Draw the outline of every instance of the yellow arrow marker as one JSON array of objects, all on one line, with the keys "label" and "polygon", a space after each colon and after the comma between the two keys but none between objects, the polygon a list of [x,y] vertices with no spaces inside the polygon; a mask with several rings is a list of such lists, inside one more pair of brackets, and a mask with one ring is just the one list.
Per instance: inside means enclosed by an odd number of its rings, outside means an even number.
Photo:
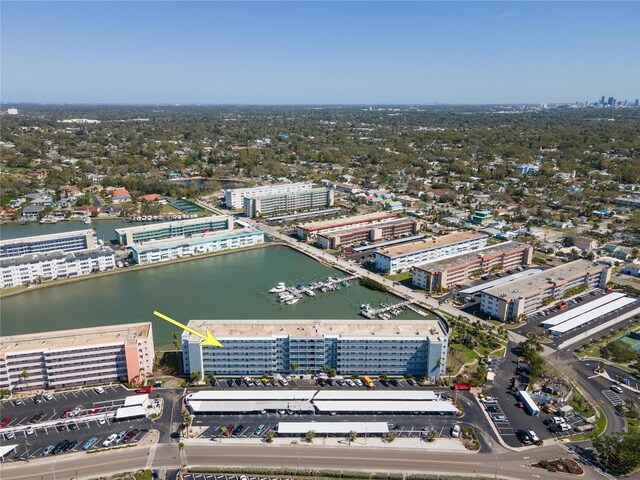
[{"label": "yellow arrow marker", "polygon": [[187,331],[203,339],[200,343],[201,346],[205,346],[224,347],[214,336],[211,331],[207,327],[206,334],[203,334],[157,311],[152,312],[157,316]]}]

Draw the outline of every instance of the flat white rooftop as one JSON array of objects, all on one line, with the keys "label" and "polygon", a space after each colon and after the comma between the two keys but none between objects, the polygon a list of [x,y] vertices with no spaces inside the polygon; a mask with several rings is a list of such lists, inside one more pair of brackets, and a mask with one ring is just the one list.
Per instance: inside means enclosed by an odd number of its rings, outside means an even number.
[{"label": "flat white rooftop", "polygon": [[94,229],[81,229],[83,230],[78,230],[49,234],[14,238],[0,241],[0,247],[7,245],[19,244],[36,242],[40,242],[71,237],[82,236],[91,236],[95,234]]},{"label": "flat white rooftop", "polygon": [[227,401],[250,400],[310,400],[317,392],[317,390],[292,390],[288,389],[260,390],[228,389],[230,390],[205,390],[190,394],[186,396],[186,400],[190,402],[199,401]]},{"label": "flat white rooftop", "polygon": [[155,241],[148,242],[143,244],[136,244],[131,246],[131,249],[139,253],[161,249],[204,243],[221,239],[251,234],[262,233],[258,230],[250,229],[229,229],[194,235],[187,237],[181,236]]},{"label": "flat white rooftop", "polygon": [[456,413],[458,410],[454,405],[446,401],[404,401],[400,400],[394,401],[378,401],[374,400],[370,401],[364,400],[358,401],[336,400],[319,400],[313,402],[317,409],[322,412],[410,412],[433,413]]},{"label": "flat white rooftop", "polygon": [[151,332],[151,322],[139,323],[66,330],[0,337],[0,356],[23,352],[40,351],[52,349],[64,349],[87,348],[95,345],[123,343],[128,344],[142,337],[148,337]]},{"label": "flat white rooftop", "polygon": [[313,412],[314,408],[311,402],[307,400],[236,400],[231,402],[222,400],[196,400],[187,402],[193,413],[239,412],[260,412],[263,410],[292,410],[296,412]]},{"label": "flat white rooftop", "polygon": [[342,434],[346,435],[351,432],[355,432],[359,434],[384,434],[389,432],[388,424],[385,422],[279,422],[277,428],[278,434],[304,434],[310,431],[313,431],[318,434]]},{"label": "flat white rooftop", "polygon": [[208,222],[221,221],[232,217],[225,215],[216,215],[218,216],[197,217],[199,218],[155,223],[136,226],[119,228],[114,231],[120,235],[127,233],[152,232],[170,227],[175,228],[183,226],[195,225]]},{"label": "flat white rooftop", "polygon": [[543,271],[542,269],[531,268],[505,277],[498,278],[494,280],[471,287],[460,291],[458,295],[464,296],[469,295],[492,288],[493,287],[515,281],[519,279],[529,277],[533,275],[537,274]]},{"label": "flat white rooftop", "polygon": [[508,299],[512,299],[531,296],[548,287],[552,284],[561,285],[573,279],[584,276],[588,274],[595,274],[602,271],[605,267],[601,265],[594,265],[592,261],[586,260],[578,260],[543,271],[539,273],[507,284],[503,284],[484,291],[483,293],[497,298]]},{"label": "flat white rooftop", "polygon": [[441,236],[425,238],[416,242],[395,246],[377,251],[375,253],[391,257],[398,257],[409,254],[423,251],[448,245],[470,240],[488,237],[486,234],[482,234],[470,232],[455,232]]},{"label": "flat white rooftop", "polygon": [[624,293],[614,292],[601,297],[593,301],[585,303],[569,310],[563,312],[549,319],[542,322],[542,326],[547,327],[551,327],[562,323],[580,315],[595,309],[603,305],[608,304],[618,299],[626,296]]},{"label": "flat white rooftop", "polygon": [[329,389],[325,390],[318,390],[316,395],[314,396],[314,400],[411,400],[434,401],[440,397],[432,390],[382,390],[378,389],[360,390],[334,390]]},{"label": "flat white rooftop", "polygon": [[[258,337],[267,338],[288,336],[293,338],[300,337],[321,337],[325,335],[331,335],[351,338],[358,337],[382,338],[394,340],[427,338],[434,340],[446,337],[438,320],[395,320],[391,321],[379,320],[313,320],[293,319],[291,320],[192,320],[188,323],[189,327],[198,331],[206,332],[207,327],[219,339],[245,339],[249,337]],[[200,342],[200,338],[190,333],[190,340]]]},{"label": "flat white rooftop", "polygon": [[377,212],[350,217],[331,220],[314,222],[298,225],[298,227],[306,230],[313,231],[331,228],[346,227],[353,224],[370,222],[385,219],[389,219],[397,217],[396,213]]}]

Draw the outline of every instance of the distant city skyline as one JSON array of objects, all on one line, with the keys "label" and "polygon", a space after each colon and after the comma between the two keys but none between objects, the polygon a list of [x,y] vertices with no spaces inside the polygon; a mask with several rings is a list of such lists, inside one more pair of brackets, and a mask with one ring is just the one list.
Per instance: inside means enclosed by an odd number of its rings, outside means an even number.
[{"label": "distant city skyline", "polygon": [[640,95],[640,2],[341,2],[333,3],[311,2],[3,2],[1,7],[1,101],[5,103],[293,105],[421,105],[599,103],[603,95],[632,105]]}]

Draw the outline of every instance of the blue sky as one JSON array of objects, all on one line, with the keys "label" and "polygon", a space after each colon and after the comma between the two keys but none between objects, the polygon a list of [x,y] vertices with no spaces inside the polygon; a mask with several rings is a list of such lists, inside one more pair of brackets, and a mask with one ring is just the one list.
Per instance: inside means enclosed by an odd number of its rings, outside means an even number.
[{"label": "blue sky", "polygon": [[629,100],[640,97],[640,2],[255,2],[1,2],[1,98],[3,102],[143,103],[242,103],[247,104],[314,103],[531,103],[594,100],[603,95]]}]

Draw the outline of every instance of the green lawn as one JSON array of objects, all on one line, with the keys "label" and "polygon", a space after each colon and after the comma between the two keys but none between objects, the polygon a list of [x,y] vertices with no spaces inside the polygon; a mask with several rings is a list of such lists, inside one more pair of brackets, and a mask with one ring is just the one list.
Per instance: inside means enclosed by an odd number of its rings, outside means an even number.
[{"label": "green lawn", "polygon": [[447,367],[451,368],[453,374],[456,374],[463,364],[470,363],[479,356],[472,350],[464,345],[455,343],[451,343],[449,346],[447,362]]},{"label": "green lawn", "polygon": [[406,272],[399,273],[397,274],[385,275],[385,278],[389,279],[393,281],[401,281],[405,280],[410,279],[412,278],[412,274],[411,270]]}]

